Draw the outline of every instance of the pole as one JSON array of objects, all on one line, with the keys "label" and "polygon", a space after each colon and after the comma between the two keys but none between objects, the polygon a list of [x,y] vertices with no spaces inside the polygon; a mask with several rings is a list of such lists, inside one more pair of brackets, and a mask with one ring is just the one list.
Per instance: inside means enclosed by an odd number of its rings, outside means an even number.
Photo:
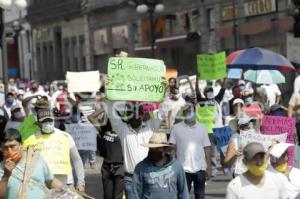
[{"label": "pole", "polygon": [[0,8],[0,19],[1,27],[0,25],[1,33],[1,52],[2,60],[3,76],[3,80],[5,91],[5,95],[7,94],[8,90],[8,77],[7,60],[7,52],[6,37],[5,28],[4,13],[4,9],[2,8]]},{"label": "pole", "polygon": [[237,27],[236,12],[235,13],[236,9],[236,1],[234,0],[232,0],[233,12],[233,28],[234,44],[234,49],[235,51],[238,50],[238,36]]},{"label": "pole", "polygon": [[155,37],[154,33],[155,35],[154,28],[155,28],[154,25],[155,27],[154,20],[154,9],[150,9],[149,14],[150,29],[151,45],[151,57],[154,58],[155,58]]}]

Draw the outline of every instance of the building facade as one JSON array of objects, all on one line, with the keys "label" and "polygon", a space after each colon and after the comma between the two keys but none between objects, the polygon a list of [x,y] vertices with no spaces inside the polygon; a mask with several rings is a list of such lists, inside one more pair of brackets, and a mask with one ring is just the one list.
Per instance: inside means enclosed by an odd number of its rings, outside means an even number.
[{"label": "building facade", "polygon": [[[116,49],[126,50],[130,56],[145,57],[151,57],[149,20],[147,14],[141,15],[136,12],[136,1],[121,0],[37,0],[32,2],[28,10],[28,19],[32,27],[33,43],[34,76],[43,80],[64,79],[65,71],[101,70],[99,71],[106,74],[108,58],[114,55]],[[191,74],[196,72],[196,55],[200,53],[210,53],[225,50],[229,53],[235,50],[253,47],[261,47],[273,50],[289,57],[292,61],[297,62],[294,58],[299,58],[290,52],[288,44],[293,44],[297,41],[291,33],[293,26],[293,18],[288,14],[293,5],[290,0],[176,0],[164,0],[163,3],[165,7],[164,12],[155,14],[155,28],[154,32],[155,42],[155,57],[164,60],[167,67],[177,68],[179,74]]]}]

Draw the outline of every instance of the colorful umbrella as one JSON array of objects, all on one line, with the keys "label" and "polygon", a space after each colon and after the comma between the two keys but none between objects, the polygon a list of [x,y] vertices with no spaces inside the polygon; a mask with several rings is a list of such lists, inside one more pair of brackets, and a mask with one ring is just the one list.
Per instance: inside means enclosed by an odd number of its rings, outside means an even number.
[{"label": "colorful umbrella", "polygon": [[257,84],[276,84],[285,83],[285,78],[279,71],[275,70],[248,70],[248,71],[244,73],[244,79],[247,80],[248,80]]},{"label": "colorful umbrella", "polygon": [[295,69],[292,65],[286,58],[279,54],[272,51],[261,48],[248,48],[250,49],[246,49],[234,58],[230,64],[228,64],[228,68],[236,68],[258,70],[295,70]]},{"label": "colorful umbrella", "polygon": [[227,65],[231,64],[235,58],[241,54],[241,53],[245,51],[243,50],[237,50],[239,51],[235,51],[231,53],[227,56],[226,61]]}]

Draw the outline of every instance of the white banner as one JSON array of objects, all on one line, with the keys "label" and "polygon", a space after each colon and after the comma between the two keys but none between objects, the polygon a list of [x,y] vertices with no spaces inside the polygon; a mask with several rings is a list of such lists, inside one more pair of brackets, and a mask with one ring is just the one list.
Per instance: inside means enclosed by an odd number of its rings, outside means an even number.
[{"label": "white banner", "polygon": [[[239,150],[243,150],[243,149],[246,145],[250,143],[255,142],[261,143],[264,147],[266,151],[271,145],[273,140],[276,140],[280,142],[286,142],[287,136],[287,134],[271,135],[267,135],[255,133],[245,133],[240,135],[239,134],[238,142],[238,146]],[[243,163],[243,156],[239,156],[237,159],[235,167],[235,174],[241,174],[245,172],[246,171],[246,167]]]},{"label": "white banner", "polygon": [[92,92],[97,91],[99,90],[101,85],[100,82],[100,72],[98,71],[90,71],[86,72],[67,72],[66,77],[66,79],[68,83],[68,91],[71,92]]},{"label": "white banner", "polygon": [[66,130],[73,138],[75,142],[76,146],[78,150],[87,150],[96,151],[97,149],[97,143],[96,139],[97,131],[95,127],[91,124],[83,123],[78,123],[74,124],[65,124]]}]

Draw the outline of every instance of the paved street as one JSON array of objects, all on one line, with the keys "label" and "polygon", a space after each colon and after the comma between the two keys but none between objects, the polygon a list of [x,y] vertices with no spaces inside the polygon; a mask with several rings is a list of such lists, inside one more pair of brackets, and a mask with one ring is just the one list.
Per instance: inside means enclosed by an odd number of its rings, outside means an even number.
[{"label": "paved street", "polygon": [[[95,170],[90,169],[88,163],[85,170],[86,172],[86,191],[88,195],[97,199],[103,199],[102,196],[102,191],[103,191],[102,187],[100,171],[101,165],[99,164],[97,169]],[[207,182],[206,195],[206,199],[220,199],[225,197],[226,187],[227,183],[231,180],[230,176],[225,176],[221,174]],[[97,159],[98,162],[101,162],[100,159]],[[191,198],[193,198],[193,194],[191,194]]]}]

